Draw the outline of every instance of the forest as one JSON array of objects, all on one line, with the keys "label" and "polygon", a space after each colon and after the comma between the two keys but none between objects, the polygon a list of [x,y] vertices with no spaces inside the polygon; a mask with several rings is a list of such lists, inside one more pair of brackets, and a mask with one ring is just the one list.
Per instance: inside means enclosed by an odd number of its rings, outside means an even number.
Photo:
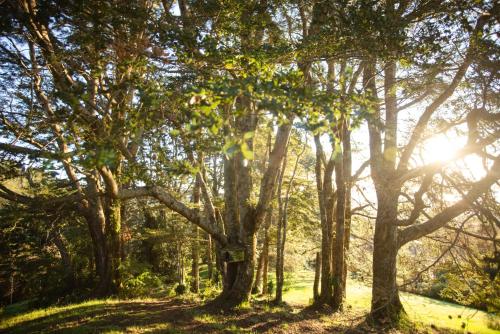
[{"label": "forest", "polygon": [[0,333],[500,333],[500,2],[483,0],[1,0],[0,5]]}]

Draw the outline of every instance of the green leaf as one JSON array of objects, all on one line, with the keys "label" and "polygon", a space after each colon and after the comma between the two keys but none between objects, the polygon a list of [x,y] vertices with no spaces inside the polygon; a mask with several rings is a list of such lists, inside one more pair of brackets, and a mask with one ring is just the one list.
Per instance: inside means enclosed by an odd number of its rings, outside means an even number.
[{"label": "green leaf", "polygon": [[241,151],[244,158],[248,160],[253,160],[254,156],[253,151],[250,149],[246,143],[243,143],[241,146]]}]

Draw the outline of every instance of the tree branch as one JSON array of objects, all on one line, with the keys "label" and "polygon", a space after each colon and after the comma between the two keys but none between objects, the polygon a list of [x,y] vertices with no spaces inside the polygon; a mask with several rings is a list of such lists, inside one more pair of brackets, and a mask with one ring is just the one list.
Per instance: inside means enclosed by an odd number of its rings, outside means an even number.
[{"label": "tree branch", "polygon": [[485,192],[496,182],[500,179],[500,156],[495,159],[494,164],[486,176],[482,179],[474,183],[468,193],[462,199],[425,222],[421,224],[411,226],[406,228],[400,232],[398,240],[399,247],[413,240],[419,239],[419,238],[431,233],[444,226],[450,221],[467,210],[475,200]]}]

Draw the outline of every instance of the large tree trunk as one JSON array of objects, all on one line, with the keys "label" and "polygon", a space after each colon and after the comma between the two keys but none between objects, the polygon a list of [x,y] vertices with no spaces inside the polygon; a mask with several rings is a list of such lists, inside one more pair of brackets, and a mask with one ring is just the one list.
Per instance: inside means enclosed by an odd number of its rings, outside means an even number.
[{"label": "large tree trunk", "polygon": [[397,227],[391,224],[393,221],[385,221],[377,219],[374,240],[373,267],[372,302],[371,307],[371,316],[376,323],[382,324],[390,322],[397,322],[404,310],[399,297],[396,279],[396,264],[398,248],[397,241]]},{"label": "large tree trunk", "polygon": [[244,234],[242,245],[236,245],[243,248],[244,254],[244,261],[238,262],[227,263],[227,271],[223,290],[220,296],[216,298],[215,303],[224,308],[232,308],[237,306],[244,302],[248,301],[250,297],[253,281],[255,264],[256,242],[256,237],[255,233],[252,232]]},{"label": "large tree trunk", "polygon": [[395,69],[394,64],[389,64],[386,68],[385,74],[386,122],[386,130],[384,148],[386,152],[382,153],[382,140],[379,126],[381,119],[377,89],[375,80],[376,66],[375,60],[371,60],[364,69],[363,83],[366,88],[367,94],[373,103],[373,110],[368,125],[370,137],[370,163],[372,176],[377,196],[377,213],[374,240],[373,265],[373,276],[371,316],[375,323],[381,324],[397,322],[400,316],[404,311],[399,298],[396,280],[396,264],[398,248],[398,242],[397,211],[399,194],[401,187],[395,174],[395,154],[388,154],[389,150],[396,148],[397,120],[397,111],[395,105],[395,92],[391,89],[394,83]]},{"label": "large tree trunk", "polygon": [[374,240],[373,265],[373,276],[372,295],[371,316],[374,321],[381,324],[398,321],[401,315],[404,310],[399,298],[396,277],[396,266],[398,247],[397,206],[398,194],[394,192],[388,192],[387,189],[392,189],[389,181],[386,186],[378,188],[386,191],[377,191],[378,203]]}]

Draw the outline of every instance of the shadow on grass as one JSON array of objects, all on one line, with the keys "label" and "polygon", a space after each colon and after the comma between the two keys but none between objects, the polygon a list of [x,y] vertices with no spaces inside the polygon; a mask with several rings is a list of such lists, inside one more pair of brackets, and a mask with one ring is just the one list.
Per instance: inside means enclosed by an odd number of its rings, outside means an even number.
[{"label": "shadow on grass", "polygon": [[149,302],[131,301],[115,302],[92,305],[84,305],[66,310],[62,308],[60,312],[23,321],[5,329],[1,333],[74,333],[101,333],[125,330],[129,327],[137,328],[137,332],[155,333],[155,327],[163,328],[165,333],[175,333],[172,329],[176,323],[191,322],[195,306],[175,300],[162,301]]},{"label": "shadow on grass", "polygon": [[286,304],[276,305],[263,301],[253,302],[252,307],[226,311],[215,308],[211,304],[201,305],[192,301],[187,301],[180,299],[169,299],[152,301],[106,301],[92,305],[73,305],[71,309],[62,309],[53,314],[25,320],[5,329],[2,333],[75,333],[79,334],[88,333],[168,333],[172,334],[179,333],[379,333],[360,319],[353,322],[353,313],[349,311],[341,313],[332,314],[330,309],[313,307],[298,309]]}]

